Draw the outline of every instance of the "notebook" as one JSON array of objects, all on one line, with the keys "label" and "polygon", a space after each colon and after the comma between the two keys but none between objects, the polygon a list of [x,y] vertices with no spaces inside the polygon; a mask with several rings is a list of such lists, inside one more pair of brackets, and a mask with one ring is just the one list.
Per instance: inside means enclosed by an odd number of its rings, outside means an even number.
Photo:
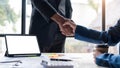
[{"label": "notebook", "polygon": [[33,55],[37,56],[40,56],[41,54],[37,40],[36,36],[26,35],[6,35],[5,37],[6,47],[7,51],[6,52],[6,56],[10,57],[17,56],[35,56]]}]

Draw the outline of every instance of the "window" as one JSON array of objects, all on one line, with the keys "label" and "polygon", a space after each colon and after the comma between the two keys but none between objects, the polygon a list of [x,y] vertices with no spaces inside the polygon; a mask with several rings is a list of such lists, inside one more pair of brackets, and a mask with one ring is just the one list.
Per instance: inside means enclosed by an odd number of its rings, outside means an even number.
[{"label": "window", "polygon": [[0,0],[0,34],[20,34],[21,32],[21,10],[22,6],[21,3],[22,5],[22,0]]},{"label": "window", "polygon": [[[102,29],[102,0],[71,0],[73,9],[73,12],[72,21],[73,19],[76,24],[84,26],[90,28],[101,31]],[[66,40],[65,47],[65,52],[69,52],[72,53],[70,52],[74,53],[78,52],[79,53],[83,52],[85,53],[92,52],[94,45],[94,44],[78,40],[77,40],[72,37],[68,37]]]},{"label": "window", "polygon": [[[114,26],[117,22],[119,18],[120,20],[120,9],[117,8],[120,8],[120,3],[119,5],[120,0],[105,0],[105,6],[103,6],[105,9],[105,15],[103,15],[104,16],[105,20],[105,22],[102,22],[102,15],[103,14],[101,8],[102,10],[102,0],[78,0],[80,1],[70,0],[72,1],[73,11],[74,11],[73,13],[73,17],[72,19],[77,23],[75,24],[79,24],[87,27],[90,28],[97,30],[101,30],[100,31],[103,29],[108,30],[109,27]],[[94,47],[94,44],[89,43],[81,41],[76,40],[73,38],[67,38],[66,40],[66,44],[65,51],[68,52],[91,52],[93,47]],[[119,50],[118,52],[119,48],[119,43],[115,46],[113,46],[109,47],[109,52],[112,53],[117,53],[118,55]],[[94,11],[96,10],[92,8],[95,8],[95,5],[92,5],[94,4],[98,5],[97,12]],[[86,5],[89,6],[90,7],[86,9],[88,10],[85,10],[86,6],[85,8]],[[94,10],[90,10],[93,12],[88,11],[91,9],[92,9]],[[94,15],[90,16],[92,15],[89,15],[89,13]],[[106,25],[103,26],[102,23]],[[80,13],[81,14],[76,14],[76,13]],[[86,3],[88,4],[85,5],[85,3]]]},{"label": "window", "polygon": [[[21,34],[21,23],[22,15],[21,17],[22,11],[22,0],[0,0],[0,35],[9,34]],[[4,38],[0,37],[0,54],[2,50],[2,49],[5,45],[4,44]]]},{"label": "window", "polygon": [[30,33],[29,32],[30,19],[32,10],[31,1],[30,0],[26,0],[26,10],[27,8],[26,13],[26,34]]},{"label": "window", "polygon": [[[120,0],[106,0],[106,30],[110,27],[115,25],[120,18],[120,9],[117,8],[120,8],[120,3],[119,5],[120,1]],[[118,47],[120,46],[115,45],[117,46],[112,46],[109,48],[109,52],[116,53],[120,52],[118,51]],[[114,10],[114,11],[113,12],[113,10]]]}]

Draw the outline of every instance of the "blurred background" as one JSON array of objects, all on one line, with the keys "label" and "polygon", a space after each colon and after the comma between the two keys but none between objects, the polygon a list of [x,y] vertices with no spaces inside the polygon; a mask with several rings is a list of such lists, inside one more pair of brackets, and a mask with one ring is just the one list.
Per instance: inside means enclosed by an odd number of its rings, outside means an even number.
[{"label": "blurred background", "polygon": [[[22,32],[23,25],[22,24],[23,20],[24,20],[25,25],[25,34],[28,34],[29,27],[31,14],[31,4],[30,0],[0,0],[0,33],[1,35],[8,34],[21,34]],[[102,31],[102,6],[103,0],[71,0],[73,11],[72,19],[76,24],[85,26],[86,27],[94,29],[100,31]],[[105,30],[107,30],[110,26],[114,26],[117,21],[120,17],[120,0],[105,0],[105,18]],[[68,53],[90,53],[92,52],[94,47],[97,44],[94,44],[82,41],[75,40],[74,37],[67,37],[65,45],[65,52]],[[5,50],[5,41],[4,37],[0,37],[0,53],[4,50]],[[117,46],[113,47],[110,47],[110,48],[109,52],[116,53],[118,48]],[[23,4],[24,2],[24,6]],[[23,12],[24,10],[24,14]],[[25,17],[23,17],[24,15]],[[26,18],[24,19],[22,18]],[[23,13],[23,16],[22,15]]]}]

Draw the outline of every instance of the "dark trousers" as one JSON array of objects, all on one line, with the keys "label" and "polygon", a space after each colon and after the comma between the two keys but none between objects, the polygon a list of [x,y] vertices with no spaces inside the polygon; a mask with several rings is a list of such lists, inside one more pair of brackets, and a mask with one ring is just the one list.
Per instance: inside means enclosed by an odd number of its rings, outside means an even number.
[{"label": "dark trousers", "polygon": [[61,35],[57,35],[56,34],[55,39],[52,44],[45,46],[40,46],[40,48],[41,52],[47,53],[45,52],[50,53],[64,53],[64,48],[65,40],[65,36]]}]

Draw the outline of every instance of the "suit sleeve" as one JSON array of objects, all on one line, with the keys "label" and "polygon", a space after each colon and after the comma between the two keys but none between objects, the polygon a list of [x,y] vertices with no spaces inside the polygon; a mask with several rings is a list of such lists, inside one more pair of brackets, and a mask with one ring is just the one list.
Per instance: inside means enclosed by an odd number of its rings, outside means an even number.
[{"label": "suit sleeve", "polygon": [[106,44],[107,43],[109,45],[116,45],[120,40],[120,20],[118,20],[117,24],[115,26],[111,27],[110,27],[108,31],[103,31],[101,32],[94,30],[86,28],[87,27],[79,26],[77,25],[75,32],[75,37],[76,39],[85,41],[98,44]]},{"label": "suit sleeve", "polygon": [[96,57],[96,64],[99,66],[107,67],[112,68],[120,68],[120,55],[108,54],[102,54]]},{"label": "suit sleeve", "polygon": [[71,20],[72,15],[72,11],[73,11],[70,0],[66,0],[66,11],[65,9],[66,13],[66,18],[70,18]]},{"label": "suit sleeve", "polygon": [[52,5],[46,0],[31,0],[31,2],[33,5],[38,11],[39,12],[43,14],[45,15],[43,16],[47,16],[49,18],[55,14],[56,12],[57,14],[57,12],[53,6],[52,8]]},{"label": "suit sleeve", "polygon": [[106,43],[107,42],[107,38],[108,38],[107,32],[100,32],[95,30],[89,29],[85,27],[78,25],[77,26],[75,32],[75,39],[76,39],[89,42],[98,44],[101,43]]}]

